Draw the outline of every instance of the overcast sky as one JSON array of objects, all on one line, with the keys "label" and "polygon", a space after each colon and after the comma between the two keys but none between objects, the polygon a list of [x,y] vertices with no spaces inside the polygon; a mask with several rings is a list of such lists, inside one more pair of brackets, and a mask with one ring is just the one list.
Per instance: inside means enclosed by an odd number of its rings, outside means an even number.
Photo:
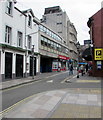
[{"label": "overcast sky", "polygon": [[56,6],[60,6],[63,11],[67,11],[66,12],[71,22],[74,24],[78,34],[77,33],[77,38],[81,45],[82,43],[83,45],[83,41],[89,39],[90,39],[89,34],[88,35],[89,28],[87,26],[87,22],[89,18],[99,10],[101,9],[101,3],[103,0],[17,0],[17,6],[20,10],[24,10],[30,8],[33,10],[35,16],[40,19],[42,18],[42,16],[44,13],[45,8],[50,7]]}]

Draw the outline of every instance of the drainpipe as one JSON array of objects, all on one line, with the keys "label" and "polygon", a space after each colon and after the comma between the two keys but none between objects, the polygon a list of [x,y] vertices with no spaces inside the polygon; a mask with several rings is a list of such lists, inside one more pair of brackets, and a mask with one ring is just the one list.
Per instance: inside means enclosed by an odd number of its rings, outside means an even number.
[{"label": "drainpipe", "polygon": [[27,77],[27,57],[28,53],[27,52],[29,51],[27,51],[26,38],[26,24],[27,18],[26,20],[27,16],[25,16],[25,46],[26,50],[25,57],[25,77]]}]

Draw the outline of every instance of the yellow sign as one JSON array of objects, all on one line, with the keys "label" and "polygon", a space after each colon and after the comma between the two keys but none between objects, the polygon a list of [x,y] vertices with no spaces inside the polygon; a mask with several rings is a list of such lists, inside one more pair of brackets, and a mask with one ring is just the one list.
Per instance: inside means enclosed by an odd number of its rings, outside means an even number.
[{"label": "yellow sign", "polygon": [[94,55],[95,58],[93,59],[98,60],[103,60],[103,48],[97,48],[99,49],[95,49],[94,51],[95,57]]}]

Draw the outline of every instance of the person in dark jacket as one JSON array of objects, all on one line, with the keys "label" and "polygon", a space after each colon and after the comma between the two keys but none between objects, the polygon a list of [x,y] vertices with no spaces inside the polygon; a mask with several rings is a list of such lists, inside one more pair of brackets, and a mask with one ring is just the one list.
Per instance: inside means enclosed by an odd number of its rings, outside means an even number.
[{"label": "person in dark jacket", "polygon": [[69,66],[69,75],[73,75],[73,65],[71,63]]}]

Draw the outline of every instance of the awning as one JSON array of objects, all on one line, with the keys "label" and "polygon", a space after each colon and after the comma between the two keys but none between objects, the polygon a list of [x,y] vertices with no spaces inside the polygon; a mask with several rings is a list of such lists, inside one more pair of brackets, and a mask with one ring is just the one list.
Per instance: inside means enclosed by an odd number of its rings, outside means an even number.
[{"label": "awning", "polygon": [[88,48],[83,51],[82,56],[86,61],[92,61],[92,48]]}]

